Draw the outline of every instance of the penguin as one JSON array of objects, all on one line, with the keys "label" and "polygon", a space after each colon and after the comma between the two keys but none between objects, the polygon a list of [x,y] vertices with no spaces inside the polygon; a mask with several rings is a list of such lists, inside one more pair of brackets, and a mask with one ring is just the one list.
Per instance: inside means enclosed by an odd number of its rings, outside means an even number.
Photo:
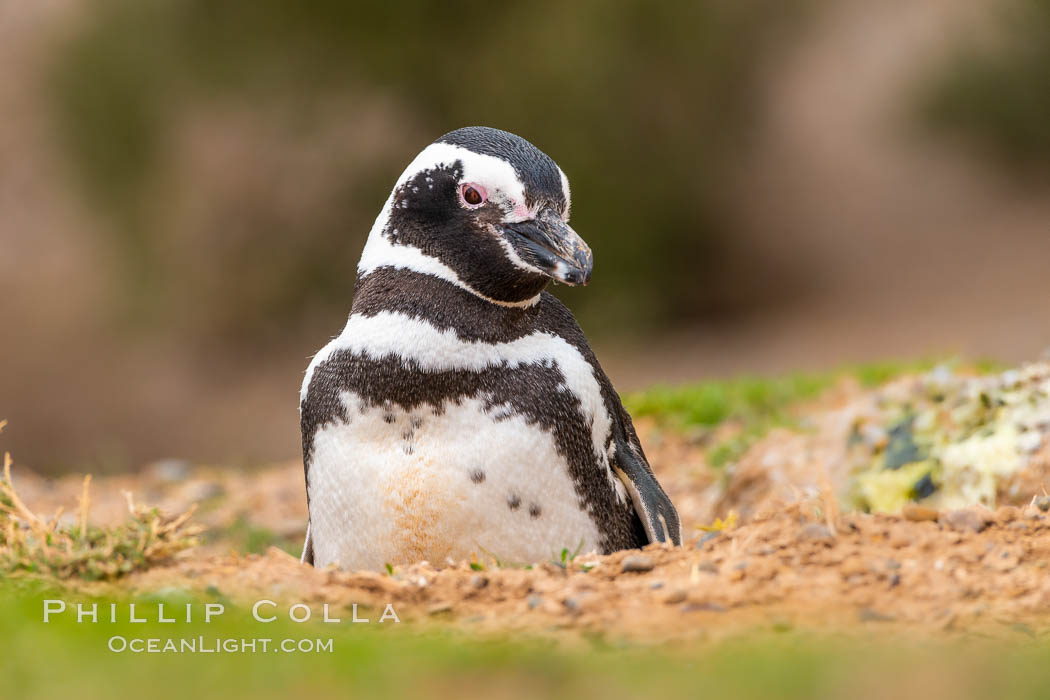
[{"label": "penguin", "polygon": [[309,517],[302,561],[318,566],[377,570],[394,563],[457,561],[485,555],[505,564],[545,561],[563,550],[607,553],[657,542],[682,543],[679,515],[650,468],[629,415],[570,311],[547,290],[548,284],[586,285],[592,275],[592,250],[569,225],[570,191],[568,179],[552,159],[520,136],[489,127],[466,127],[447,133],[422,150],[400,176],[369,233],[358,267],[350,314],[344,330],[311,359],[300,390],[300,414]]}]

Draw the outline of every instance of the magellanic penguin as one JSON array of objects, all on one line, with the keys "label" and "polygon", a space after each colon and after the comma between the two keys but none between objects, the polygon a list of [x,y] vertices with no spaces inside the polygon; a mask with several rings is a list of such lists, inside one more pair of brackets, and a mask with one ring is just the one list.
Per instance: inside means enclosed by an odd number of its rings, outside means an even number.
[{"label": "magellanic penguin", "polygon": [[570,285],[587,284],[592,271],[592,251],[569,225],[570,192],[567,178],[553,160],[521,137],[493,128],[469,127],[448,133],[424,149],[403,172],[371,230],[360,261],[351,312],[344,330],[311,360],[301,388],[300,409],[309,516],[303,559],[318,566],[379,569],[388,563],[444,562],[488,555],[501,561],[527,563],[546,560],[562,550],[611,552],[657,541],[681,544],[681,526],[674,507],[652,473],[629,416],[569,310],[545,289],[552,279]]}]

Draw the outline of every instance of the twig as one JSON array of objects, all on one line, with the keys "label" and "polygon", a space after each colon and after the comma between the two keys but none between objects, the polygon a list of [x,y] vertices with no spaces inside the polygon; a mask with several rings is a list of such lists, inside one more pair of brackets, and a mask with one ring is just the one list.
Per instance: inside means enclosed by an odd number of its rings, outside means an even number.
[{"label": "twig", "polygon": [[87,536],[87,518],[89,506],[89,486],[92,478],[90,474],[86,474],[83,483],[82,493],[79,505],[79,530],[81,539]]},{"label": "twig", "polygon": [[18,515],[30,525],[43,530],[43,525],[38,518],[21,500],[14,489],[11,474],[12,459],[9,452],[5,452],[4,459],[4,490],[10,499],[13,505],[18,512]]}]

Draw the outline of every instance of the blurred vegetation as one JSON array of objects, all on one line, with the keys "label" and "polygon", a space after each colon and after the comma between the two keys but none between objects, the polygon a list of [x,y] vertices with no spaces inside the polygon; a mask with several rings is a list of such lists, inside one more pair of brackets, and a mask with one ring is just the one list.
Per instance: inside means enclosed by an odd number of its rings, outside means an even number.
[{"label": "blurred vegetation", "polygon": [[752,445],[774,427],[798,427],[797,410],[800,403],[815,399],[844,378],[854,378],[863,388],[875,388],[903,375],[929,371],[940,364],[967,373],[982,374],[1002,369],[998,363],[988,360],[962,362],[952,359],[922,359],[909,361],[890,361],[846,366],[832,371],[813,373],[797,373],[776,377],[746,376],[723,380],[714,380],[674,387],[660,386],[623,396],[624,403],[634,417],[653,417],[669,428],[681,430],[709,430],[730,422],[737,428],[731,436],[713,445],[706,453],[711,466],[721,467],[737,459]]},{"label": "blurred vegetation", "polygon": [[129,515],[125,522],[110,528],[99,528],[87,523],[88,487],[91,477],[86,477],[79,516],[75,524],[65,524],[60,519],[61,511],[49,520],[36,515],[19,498],[10,478],[10,461],[5,454],[4,474],[0,486],[0,571],[6,577],[26,576],[59,579],[111,580],[170,560],[175,554],[198,545],[202,527],[187,524],[193,510],[176,517],[164,516],[156,509],[129,506]]},{"label": "blurred vegetation", "polygon": [[[972,698],[1044,698],[1050,690],[1046,636],[1031,640],[1032,630],[1020,624],[1012,639],[1004,622],[1002,639],[969,638],[918,642],[875,633],[871,627],[824,636],[794,631],[784,622],[757,623],[754,632],[718,641],[652,645],[592,637],[558,645],[537,640],[469,636],[424,621],[363,625],[289,622],[282,606],[279,619],[266,625],[253,621],[248,608],[223,599],[227,611],[206,624],[200,621],[203,602],[174,589],[166,597],[135,598],[136,614],[148,622],[127,623],[127,600],[118,605],[118,622],[76,623],[75,601],[61,591],[16,588],[7,582],[0,587],[0,668],[8,696],[29,700],[74,697],[81,699],[253,697],[263,699],[288,697],[453,698],[476,696],[503,698],[724,698],[729,699],[883,697],[965,700]],[[332,652],[294,653],[141,653],[108,651],[109,639],[117,636],[129,639],[197,640],[212,649],[224,640],[270,638],[270,649],[282,639],[332,640]],[[193,622],[157,623],[161,601],[180,611],[186,602],[195,603]],[[42,623],[43,599],[69,599],[67,610]]]},{"label": "blurred vegetation", "polygon": [[[595,291],[573,296],[571,303],[595,324],[615,328],[625,312],[656,326],[690,315],[724,313],[762,291],[766,276],[732,246],[732,224],[724,212],[722,174],[748,142],[755,112],[756,81],[764,61],[795,27],[810,1],[736,3],[726,0],[681,3],[619,2],[449,3],[246,0],[94,0],[95,6],[61,44],[50,82],[55,126],[81,188],[109,225],[113,254],[124,273],[119,293],[129,317],[143,323],[188,324],[212,338],[254,340],[312,309],[326,315],[347,310],[359,249],[395,178],[418,150],[446,131],[472,123],[496,126],[521,134],[553,156],[570,176],[574,195],[574,224],[596,251]],[[192,159],[197,148],[218,153],[214,158]]]},{"label": "blurred vegetation", "polygon": [[1004,5],[1000,24],[990,28],[991,39],[978,45],[969,43],[959,48],[952,58],[927,88],[929,92],[922,101],[922,112],[928,122],[936,128],[958,133],[970,138],[1009,167],[1018,171],[1050,173],[1050,0],[1010,0]]}]

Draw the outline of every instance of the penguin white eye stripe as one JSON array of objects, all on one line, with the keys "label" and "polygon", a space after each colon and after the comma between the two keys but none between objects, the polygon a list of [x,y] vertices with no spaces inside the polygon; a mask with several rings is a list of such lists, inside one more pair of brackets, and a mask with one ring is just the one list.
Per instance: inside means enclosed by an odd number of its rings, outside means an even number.
[{"label": "penguin white eye stripe", "polygon": [[525,202],[525,187],[510,163],[499,158],[477,153],[458,146],[442,143],[434,143],[422,151],[403,172],[397,183],[396,189],[420,173],[425,171],[451,167],[458,163],[462,169],[461,183],[483,183],[489,193],[499,190],[514,203]]},{"label": "penguin white eye stripe", "polygon": [[569,182],[567,177],[563,171],[559,168],[558,168],[565,200],[565,206],[562,215],[567,222],[570,217],[571,205],[571,195]]}]

